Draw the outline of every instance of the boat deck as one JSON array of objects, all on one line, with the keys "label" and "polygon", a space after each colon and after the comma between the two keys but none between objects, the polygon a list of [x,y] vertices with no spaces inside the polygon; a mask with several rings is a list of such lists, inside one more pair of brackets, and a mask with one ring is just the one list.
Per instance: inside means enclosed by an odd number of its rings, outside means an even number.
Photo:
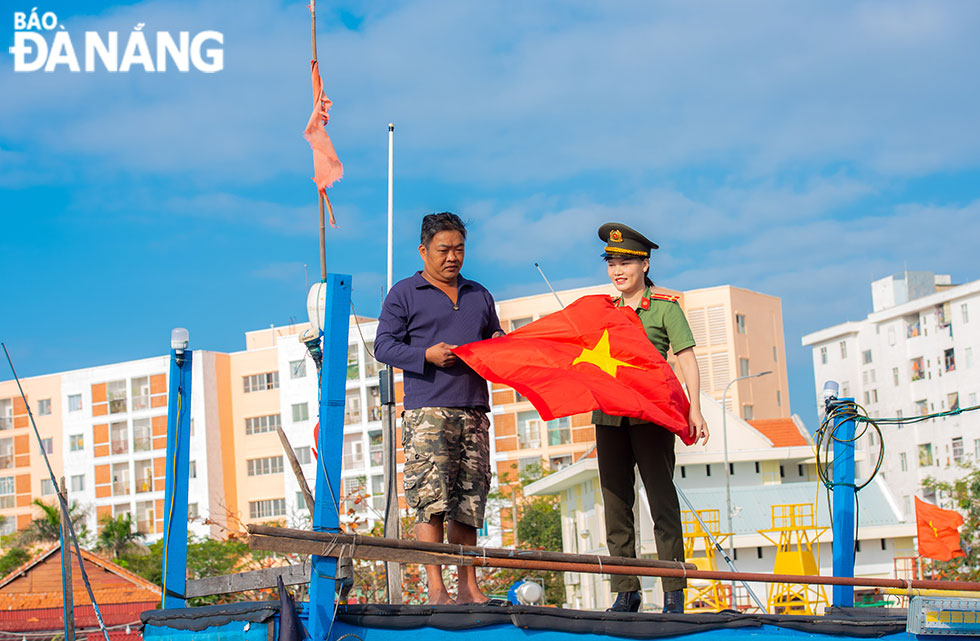
[{"label": "boat deck", "polygon": [[[632,639],[654,639],[695,635],[702,639],[771,639],[830,637],[863,638],[908,638],[905,609],[863,608],[834,609],[822,616],[774,615],[727,613],[662,614],[658,613],[611,613],[536,606],[451,606],[360,604],[338,606],[335,625],[329,636],[331,640],[348,639],[365,641],[389,639],[396,633],[400,641],[414,641],[465,638],[469,641],[507,641],[532,638],[536,641],[582,640],[617,638]],[[279,601],[267,601],[162,611],[158,610],[143,612],[144,638],[160,641],[168,639],[276,639]],[[302,620],[306,620],[306,603],[296,605]]]}]

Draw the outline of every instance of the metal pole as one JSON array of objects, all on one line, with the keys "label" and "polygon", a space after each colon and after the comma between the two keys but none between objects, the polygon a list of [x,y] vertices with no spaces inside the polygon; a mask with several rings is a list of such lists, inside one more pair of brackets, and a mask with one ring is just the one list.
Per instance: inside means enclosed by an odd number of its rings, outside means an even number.
[{"label": "metal pole", "polygon": [[[686,495],[674,480],[674,485],[676,490],[700,524],[702,528],[709,536],[715,548],[723,557],[732,572],[738,572],[737,568],[730,557],[721,546],[717,539],[704,522],[700,515]],[[747,583],[742,579],[742,583],[763,613],[767,613],[766,609],[761,600]],[[732,598],[733,602],[729,605],[735,606],[733,591]],[[729,531],[729,537],[734,535]]]},{"label": "metal pole", "polygon": [[388,195],[387,218],[387,287],[386,292],[391,290],[393,282],[393,137],[394,127],[393,123],[389,123],[388,128]]},{"label": "metal pole", "polygon": [[536,267],[549,288],[555,297],[561,308],[564,309],[564,305],[560,299],[556,291],[553,287],[550,282],[545,275],[543,271],[537,262],[535,262],[534,265]]},{"label": "metal pole", "polygon": [[[318,458],[313,516],[313,532],[338,532],[340,525],[340,507],[339,503],[346,379],[346,364],[351,287],[350,275],[329,274],[326,280],[323,337],[323,365],[320,382],[319,429],[317,446]],[[313,641],[326,640],[333,622],[336,603],[337,559],[314,554],[311,565],[309,631]]]},{"label": "metal pole", "polygon": [[[734,534],[732,521],[731,480],[727,435],[727,393],[731,385],[741,380],[763,376],[771,373],[771,371],[765,371],[760,373],[737,377],[728,383],[723,392],[722,403],[723,435],[724,464],[726,499],[727,531],[731,533],[729,540],[729,556],[734,558]],[[731,587],[732,608],[736,605],[735,600],[736,585],[733,580]]]},{"label": "metal pole", "polygon": [[[395,409],[394,376],[393,368],[389,365],[379,372],[382,410],[382,421],[383,461],[386,495],[384,522],[384,537],[399,539],[400,535],[395,428],[394,413]],[[390,604],[399,604],[403,601],[401,564],[397,562],[387,562],[385,566],[386,570],[386,596]]]},{"label": "metal pole", "polygon": [[[63,587],[63,603],[65,634],[65,641],[75,641],[75,628],[73,594],[72,560],[70,544],[69,514],[65,510],[61,510],[61,552]],[[60,480],[60,492],[63,504],[68,506],[68,495],[64,476]]]},{"label": "metal pole", "polygon": [[163,609],[185,608],[186,571],[187,567],[189,447],[193,353],[189,350],[179,353],[172,348],[171,355],[167,423],[166,474],[164,506],[163,559]]},{"label": "metal pole", "polygon": [[[834,426],[831,435],[834,447],[833,472],[833,537],[832,541],[833,563],[833,572],[835,577],[854,577],[855,525],[855,493],[854,446],[855,424],[851,411],[834,417]],[[834,585],[833,590],[833,607],[852,607],[854,603],[854,586]],[[849,398],[837,399],[837,404],[853,404],[853,399]]]}]

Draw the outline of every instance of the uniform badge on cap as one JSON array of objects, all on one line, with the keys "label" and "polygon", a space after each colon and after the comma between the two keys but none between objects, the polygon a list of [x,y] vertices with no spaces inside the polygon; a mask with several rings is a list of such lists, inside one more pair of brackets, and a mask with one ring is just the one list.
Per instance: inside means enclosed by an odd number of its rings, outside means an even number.
[{"label": "uniform badge on cap", "polygon": [[622,233],[619,229],[612,229],[609,234],[609,242],[623,242],[623,238]]}]

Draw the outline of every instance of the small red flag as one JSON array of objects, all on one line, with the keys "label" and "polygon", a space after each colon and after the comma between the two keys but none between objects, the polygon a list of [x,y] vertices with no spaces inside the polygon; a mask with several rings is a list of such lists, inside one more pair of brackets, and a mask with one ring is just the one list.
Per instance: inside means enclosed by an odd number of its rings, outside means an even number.
[{"label": "small red flag", "polygon": [[915,506],[919,555],[928,558],[941,561],[949,561],[956,557],[965,557],[960,545],[960,536],[957,528],[963,524],[963,517],[956,511],[942,509],[915,497]]},{"label": "small red flag", "polygon": [[688,423],[689,401],[673,370],[649,340],[635,311],[627,307],[618,307],[609,296],[595,295],[582,297],[564,309],[517,329],[506,336],[460,346],[452,350],[486,380],[509,385],[529,399],[544,421],[598,409],[610,415],[633,417],[658,424],[676,433],[688,446],[696,441]]},{"label": "small red flag", "polygon": [[[329,121],[329,110],[332,104],[323,91],[321,78],[318,69],[318,62],[314,59],[311,63],[314,103],[314,108],[304,132],[304,137],[312,147],[314,158],[314,180],[319,191],[325,195],[325,190],[332,185],[343,176],[343,166],[339,160],[331,140],[325,129],[324,125]],[[330,216],[331,226],[337,226],[331,209]]]}]

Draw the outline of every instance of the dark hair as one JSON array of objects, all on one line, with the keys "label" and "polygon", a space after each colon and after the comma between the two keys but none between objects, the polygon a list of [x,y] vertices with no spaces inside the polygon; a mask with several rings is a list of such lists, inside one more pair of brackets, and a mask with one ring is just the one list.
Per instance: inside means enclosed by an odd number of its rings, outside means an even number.
[{"label": "dark hair", "polygon": [[434,236],[438,233],[444,231],[456,231],[460,233],[465,241],[466,235],[466,228],[464,223],[456,214],[449,212],[442,212],[425,215],[421,224],[420,243],[427,248]]},{"label": "dark hair", "polygon": [[[649,268],[644,274],[644,282],[645,286],[649,287],[653,287],[655,286],[654,282],[650,279],[649,275]],[[607,253],[603,253],[601,256],[602,259],[607,262],[610,257],[640,259],[637,257],[613,256]],[[648,260],[648,257],[643,257]]]}]

